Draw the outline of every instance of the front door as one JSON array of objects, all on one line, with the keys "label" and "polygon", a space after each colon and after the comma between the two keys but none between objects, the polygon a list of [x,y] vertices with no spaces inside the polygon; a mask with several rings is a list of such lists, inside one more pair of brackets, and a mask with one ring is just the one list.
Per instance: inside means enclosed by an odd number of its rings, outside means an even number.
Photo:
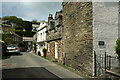
[{"label": "front door", "polygon": [[58,59],[58,43],[59,42],[55,41],[55,58]]}]

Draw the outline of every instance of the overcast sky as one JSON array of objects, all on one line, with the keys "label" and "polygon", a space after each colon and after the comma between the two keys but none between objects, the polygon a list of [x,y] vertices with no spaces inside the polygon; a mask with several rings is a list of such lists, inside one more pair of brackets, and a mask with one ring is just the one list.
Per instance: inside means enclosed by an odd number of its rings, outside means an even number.
[{"label": "overcast sky", "polygon": [[2,16],[16,16],[25,20],[33,20],[35,19],[39,21],[44,20],[48,21],[47,20],[48,14],[50,13],[54,15],[56,11],[60,11],[62,8],[61,4],[63,3],[61,2],[2,2],[2,6],[0,2],[1,7],[0,5],[0,10],[2,10],[0,14],[0,18]]}]

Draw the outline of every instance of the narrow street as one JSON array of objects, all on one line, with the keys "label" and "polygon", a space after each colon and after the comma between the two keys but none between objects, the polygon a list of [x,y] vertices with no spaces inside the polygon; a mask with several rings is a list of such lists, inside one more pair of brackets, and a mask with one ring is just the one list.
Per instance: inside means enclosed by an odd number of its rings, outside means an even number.
[{"label": "narrow street", "polygon": [[2,65],[2,75],[3,79],[6,78],[30,78],[28,79],[33,78],[58,78],[56,79],[63,78],[81,78],[80,76],[62,67],[47,60],[32,53],[23,52],[23,53],[20,54],[22,55],[13,55],[5,57],[5,59],[3,56]]}]

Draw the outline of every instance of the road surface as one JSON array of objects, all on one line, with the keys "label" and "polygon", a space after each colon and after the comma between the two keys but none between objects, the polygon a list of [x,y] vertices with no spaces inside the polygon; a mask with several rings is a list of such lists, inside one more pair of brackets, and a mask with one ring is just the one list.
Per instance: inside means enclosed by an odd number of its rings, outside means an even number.
[{"label": "road surface", "polygon": [[9,78],[13,78],[28,79],[36,78],[37,80],[37,78],[40,79],[38,78],[50,79],[48,80],[53,79],[59,79],[57,80],[61,79],[60,80],[64,78],[80,78],[82,77],[62,67],[47,60],[43,58],[32,53],[23,52],[23,53],[20,54],[22,55],[15,55],[7,56],[3,57],[2,62],[2,75],[3,79]]}]

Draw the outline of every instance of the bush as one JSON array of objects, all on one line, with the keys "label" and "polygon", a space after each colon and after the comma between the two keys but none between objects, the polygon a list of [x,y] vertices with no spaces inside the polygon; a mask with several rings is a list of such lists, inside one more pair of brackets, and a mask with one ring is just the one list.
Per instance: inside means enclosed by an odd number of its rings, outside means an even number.
[{"label": "bush", "polygon": [[47,55],[47,49],[46,48],[42,48],[44,49],[42,50],[44,54],[44,57],[48,56]]},{"label": "bush", "polygon": [[19,47],[24,47],[25,45],[23,41],[21,41],[17,44],[19,44]]},{"label": "bush", "polygon": [[117,39],[116,42],[115,50],[119,58],[120,58],[120,39]]},{"label": "bush", "polygon": [[43,53],[46,53],[47,51],[47,49],[45,48],[43,48]]},{"label": "bush", "polygon": [[6,44],[8,45],[12,44],[16,44],[16,42],[11,38],[6,38],[5,41]]}]

